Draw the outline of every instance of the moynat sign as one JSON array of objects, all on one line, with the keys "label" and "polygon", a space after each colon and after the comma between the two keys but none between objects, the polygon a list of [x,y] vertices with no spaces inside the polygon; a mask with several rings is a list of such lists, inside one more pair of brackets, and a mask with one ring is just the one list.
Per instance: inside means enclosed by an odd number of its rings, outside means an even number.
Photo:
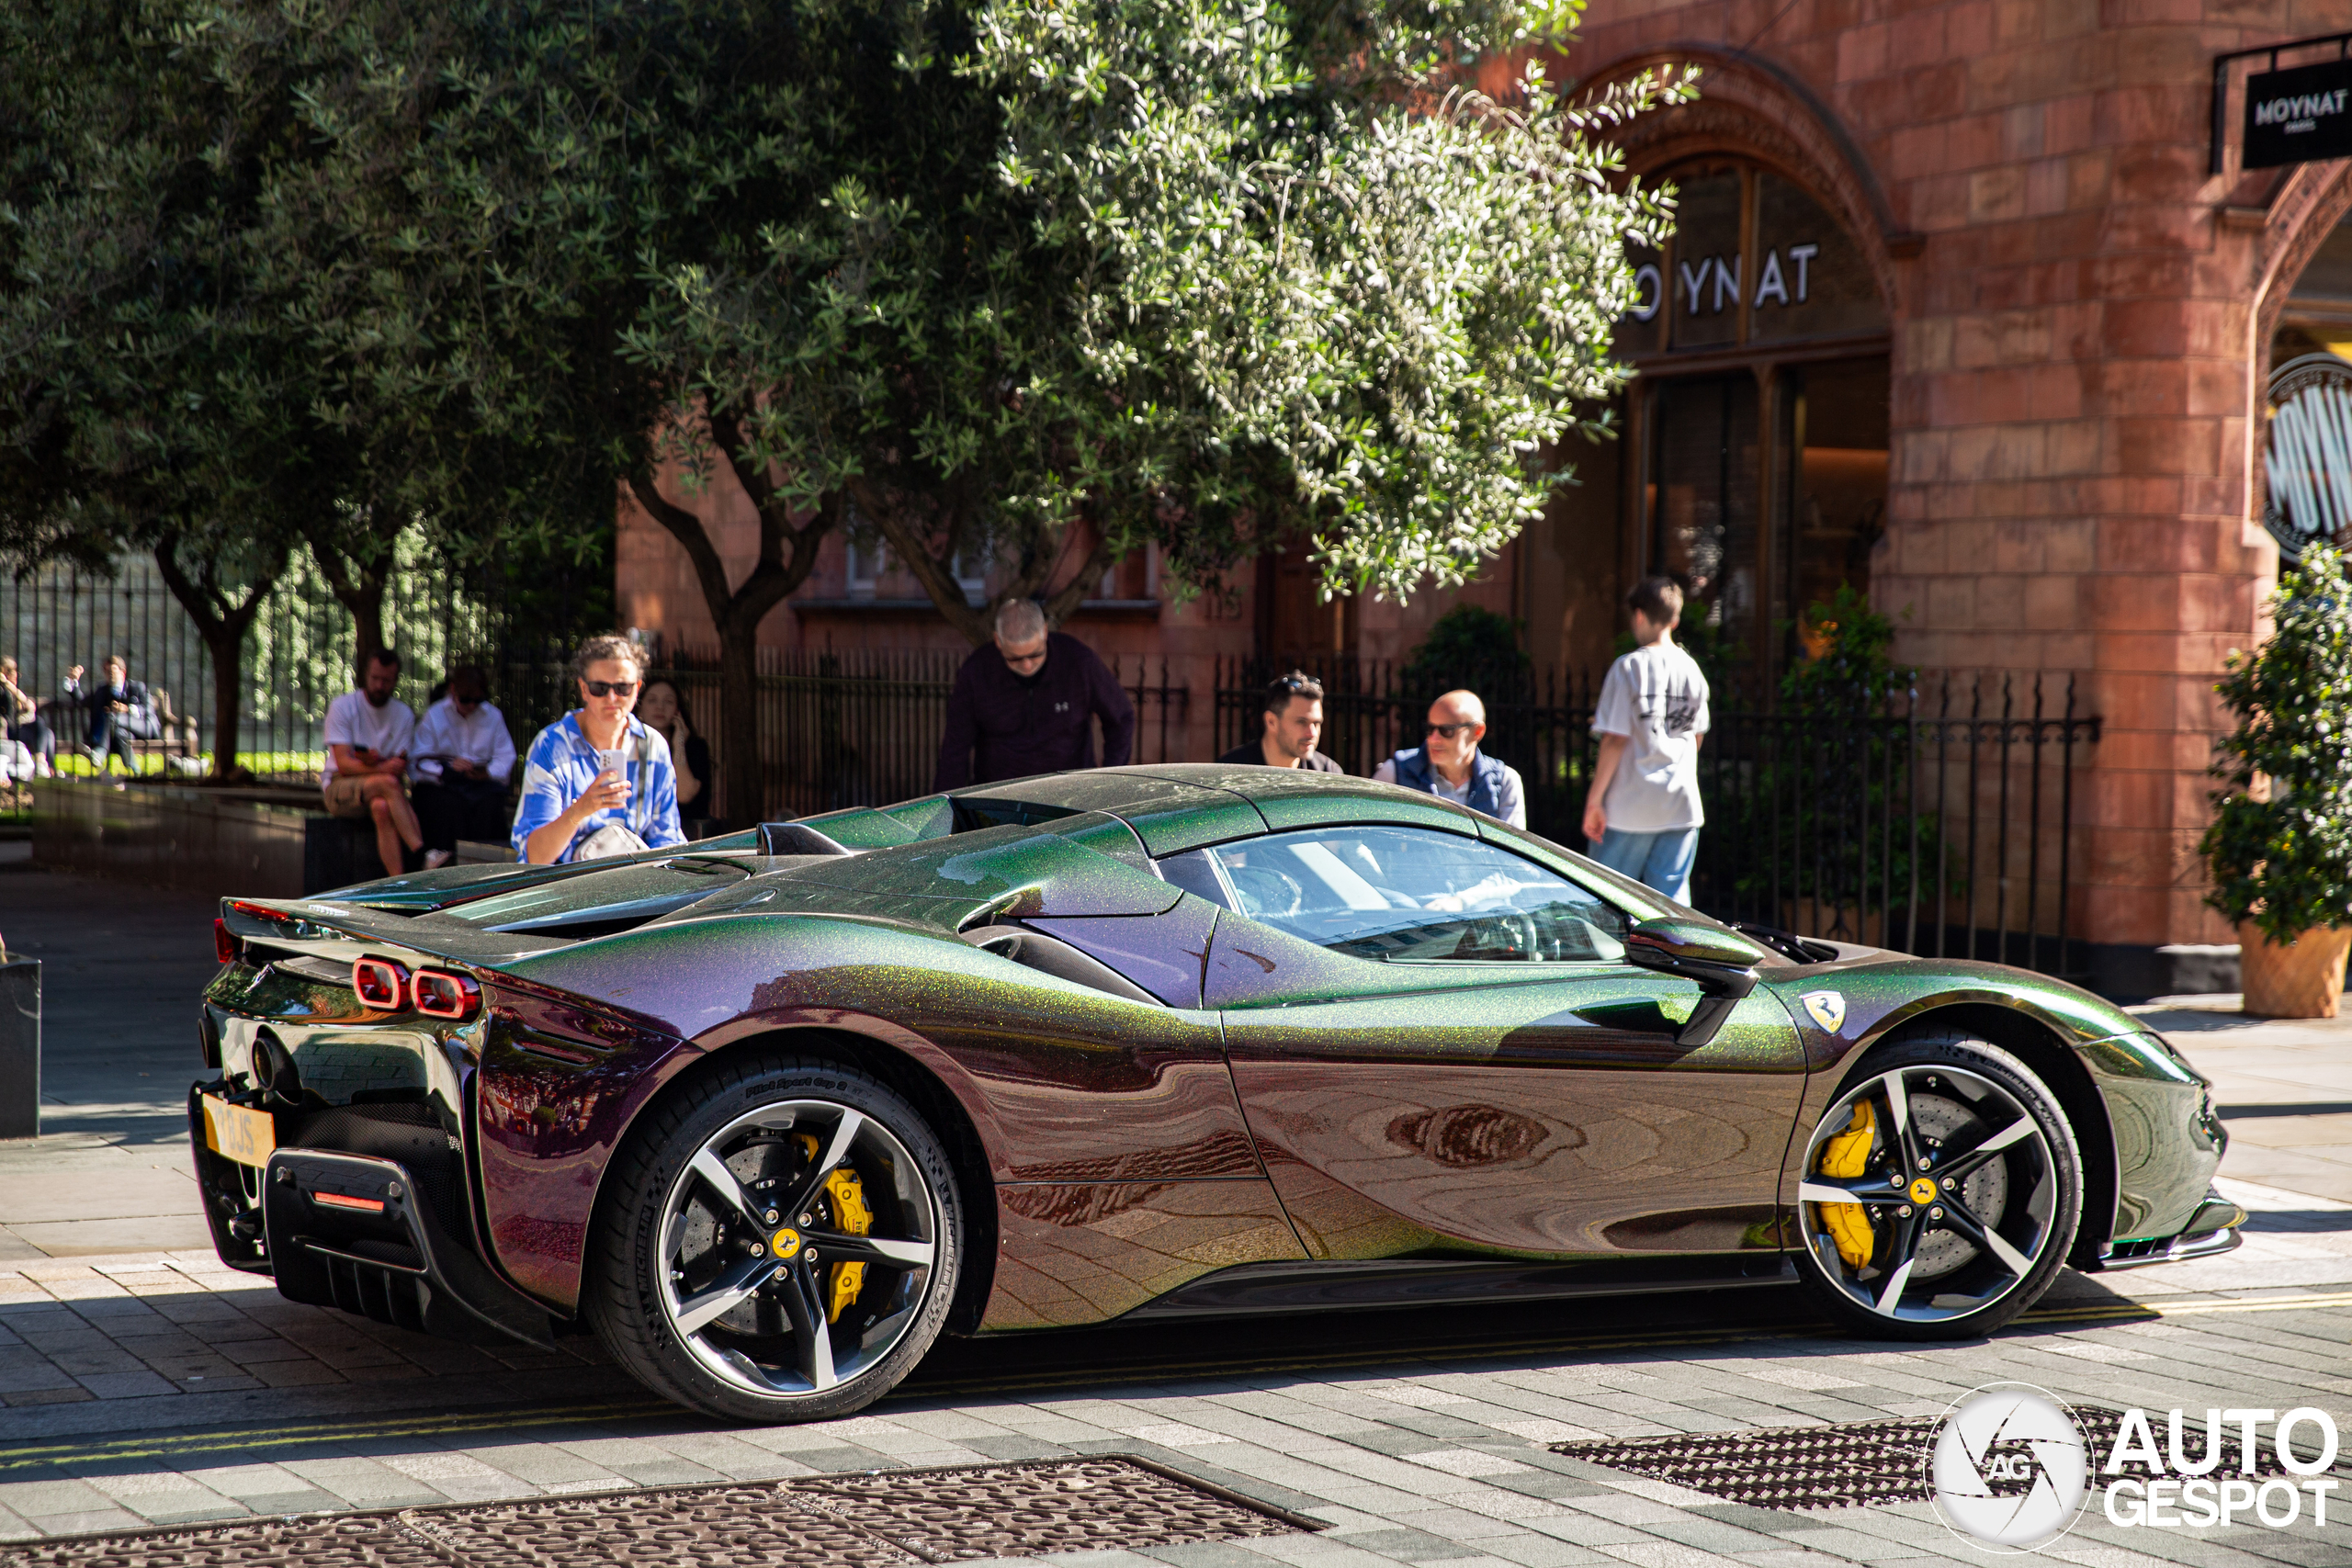
[{"label": "moynat sign", "polygon": [[[2219,174],[2227,123],[2230,68],[2233,62],[2261,59],[2268,67],[2245,76],[2242,87],[2241,167],[2256,169],[2352,155],[2352,58],[2346,58],[2349,35],[2302,40],[2222,56],[2215,62],[2213,170]],[[2279,55],[2333,47],[2338,58],[2278,69]]]},{"label": "moynat sign", "polygon": [[2254,74],[2246,80],[2243,167],[2258,168],[2352,155],[2352,115],[2346,112],[2352,100],[2352,61],[2338,61]]}]

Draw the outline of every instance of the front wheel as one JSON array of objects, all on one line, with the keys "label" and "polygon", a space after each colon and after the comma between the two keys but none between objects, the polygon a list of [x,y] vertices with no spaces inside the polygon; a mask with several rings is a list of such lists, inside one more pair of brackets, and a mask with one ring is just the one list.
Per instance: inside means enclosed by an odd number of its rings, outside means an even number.
[{"label": "front wheel", "polygon": [[609,1198],[600,1210],[591,1312],[598,1335],[614,1357],[656,1392],[708,1415],[763,1423],[841,1416],[874,1402],[901,1380],[936,1338],[954,1296],[964,1223],[950,1165],[938,1137],[904,1099],[864,1073],[826,1064],[755,1057],[724,1066],[648,1112],[614,1165]]},{"label": "front wheel", "polygon": [[1905,1339],[1959,1338],[1988,1334],[2022,1312],[2047,1290],[2072,1245],[2080,1215],[2083,1184],[2079,1153],[2066,1115],[2043,1083],[2015,1056],[1982,1040],[1951,1035],[1894,1041],[1870,1053],[1811,1134],[1799,1190],[1799,1272],[1836,1317],[1869,1335]]}]

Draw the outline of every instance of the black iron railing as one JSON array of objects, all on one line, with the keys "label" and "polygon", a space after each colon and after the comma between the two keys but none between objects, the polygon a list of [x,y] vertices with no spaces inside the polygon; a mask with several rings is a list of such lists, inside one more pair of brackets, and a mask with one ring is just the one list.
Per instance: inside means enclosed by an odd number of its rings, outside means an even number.
[{"label": "black iron railing", "polygon": [[[1953,672],[1925,677],[1884,699],[1788,708],[1766,693],[1719,691],[1700,772],[1709,816],[1694,875],[1693,901],[1713,914],[1946,956],[1974,955],[2064,974],[2075,957],[2075,776],[2100,733],[2066,675]],[[765,795],[751,811],[721,802],[729,818],[778,818],[910,798],[931,791],[959,651],[763,649],[757,723]],[[174,716],[195,723],[203,741],[148,748],[148,771],[201,770],[211,732],[212,675],[202,644],[149,562],[131,557],[108,579],[60,570],[0,581],[0,650],[16,656],[26,690],[51,698],[70,664],[95,666],[107,650],[128,654],[132,676],[170,694]],[[400,694],[419,709],[450,661],[483,661],[518,747],[572,705],[564,635],[529,632],[495,595],[426,560],[397,578],[386,604],[387,632],[408,657]],[[350,684],[351,621],[322,586],[297,576],[272,596],[249,641],[240,751],[256,775],[289,782],[316,780],[324,705]],[[1533,830],[1574,848],[1597,747],[1589,731],[1598,678],[1542,671],[1487,684],[1488,750],[1520,769]],[[1138,708],[1137,761],[1204,761],[1258,734],[1259,694],[1273,668],[1255,660],[1225,659],[1213,671],[1212,748],[1192,757],[1188,721],[1193,694],[1165,660],[1121,660],[1115,671]],[[1313,667],[1327,684],[1325,749],[1351,773],[1367,776],[1394,751],[1416,745],[1432,684],[1378,660],[1327,660]],[[672,649],[662,660],[714,750],[718,675],[708,651]]]},{"label": "black iron railing", "polygon": [[[2063,975],[2073,965],[2075,773],[2098,738],[2100,719],[2079,710],[2073,676],[2028,672],[1945,672],[1923,677],[1887,696],[1793,710],[1739,688],[1715,694],[1699,770],[1707,815],[1691,886],[1693,904],[1715,916],[1942,956],[1978,956]],[[1590,731],[1598,678],[1536,672],[1482,694],[1490,726],[1484,748],[1521,772],[1532,830],[1580,851],[1582,810],[1599,747]],[[1324,750],[1353,774],[1368,774],[1396,751],[1416,746],[1432,690],[1392,664],[1330,659],[1310,668],[1327,685]],[[1217,667],[1216,731],[1220,750],[1257,733],[1263,681],[1279,671],[1259,660],[1235,659]]]},{"label": "black iron railing", "polygon": [[[760,649],[759,739],[765,786],[764,815],[771,818],[797,817],[847,807],[886,805],[932,793],[955,676],[966,655],[954,650],[817,649]],[[1112,669],[1138,711],[1135,761],[1180,761],[1190,688],[1170,681],[1167,660],[1114,658]],[[698,728],[708,735],[718,712],[720,679],[712,649],[671,649],[650,678],[671,680],[680,692]]]},{"label": "black iron railing", "polygon": [[[111,577],[51,567],[27,576],[0,575],[0,650],[18,660],[20,686],[48,704],[68,771],[79,770],[72,748],[85,738],[81,721],[61,699],[64,676],[77,664],[95,676],[109,652],[125,656],[130,675],[164,700],[164,741],[141,750],[145,771],[201,773],[209,767],[215,703],[212,660],[191,621],[146,557],[118,560]],[[354,687],[352,617],[300,559],[266,603],[247,637],[238,741],[241,762],[260,779],[314,783],[322,765],[322,728],[326,703]],[[469,583],[446,567],[427,562],[394,576],[384,604],[384,633],[405,658],[398,695],[420,714],[450,662],[472,659],[495,669],[503,662],[498,618]],[[534,716],[500,691],[501,707],[519,728]]]}]

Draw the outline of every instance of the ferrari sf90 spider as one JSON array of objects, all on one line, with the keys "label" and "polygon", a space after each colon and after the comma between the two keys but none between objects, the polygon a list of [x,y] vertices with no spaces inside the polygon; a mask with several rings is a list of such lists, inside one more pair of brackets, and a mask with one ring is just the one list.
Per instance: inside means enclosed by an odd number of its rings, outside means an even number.
[{"label": "ferrari sf90 spider", "polygon": [[616,862],[451,868],[296,900],[226,899],[200,1028],[210,1078],[191,1090],[197,1166],[220,1255],[288,1295],[434,1333],[523,1339],[590,1332],[649,1387],[695,1409],[749,1421],[836,1416],[885,1393],[943,1333],[989,1335],[1095,1323],[1758,1286],[1799,1279],[1847,1325],[1897,1340],[1982,1335],[2032,1303],[2064,1264],[2090,1270],[2226,1250],[2244,1215],[2208,1190],[2225,1142],[2203,1078],[2130,1015],[2067,984],[1993,964],[1920,958],[1713,922],[1553,844],[1437,800],[1368,782],[1251,767],[1163,766],[1047,777],[832,814]]}]

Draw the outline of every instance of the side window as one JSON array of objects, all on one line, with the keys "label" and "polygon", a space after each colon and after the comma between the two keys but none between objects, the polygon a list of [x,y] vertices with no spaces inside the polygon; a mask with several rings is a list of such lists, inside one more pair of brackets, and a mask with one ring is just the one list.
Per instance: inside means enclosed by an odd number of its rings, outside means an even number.
[{"label": "side window", "polygon": [[1161,877],[1170,884],[1223,908],[1232,908],[1233,903],[1223,884],[1210,851],[1195,850],[1159,859],[1155,863]]},{"label": "side window", "polygon": [[1368,826],[1296,831],[1259,838],[1210,850],[1238,912],[1314,943],[1372,960],[1389,962],[1606,962],[1623,959],[1626,917],[1594,895],[1531,861],[1480,840],[1425,829]]}]

